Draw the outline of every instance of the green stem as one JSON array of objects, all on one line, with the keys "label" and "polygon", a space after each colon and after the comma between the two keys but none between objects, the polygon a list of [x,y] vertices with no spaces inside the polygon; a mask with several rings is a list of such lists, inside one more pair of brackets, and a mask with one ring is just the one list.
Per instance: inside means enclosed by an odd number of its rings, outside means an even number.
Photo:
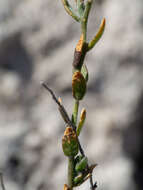
[{"label": "green stem", "polygon": [[74,124],[75,126],[77,122],[78,113],[79,103],[79,101],[78,100],[75,100],[73,112],[72,117],[72,121]]},{"label": "green stem", "polygon": [[73,184],[74,186],[73,182],[74,176],[74,157],[72,156],[70,157],[68,157],[68,185],[70,189],[71,190],[73,189]]},{"label": "green stem", "polygon": [[86,37],[87,29],[87,25],[89,13],[92,5],[93,0],[88,0],[86,4],[85,9],[83,16],[81,20],[81,28],[83,36],[84,41],[86,42]]},{"label": "green stem", "polygon": [[86,38],[87,28],[87,23],[85,19],[83,18],[81,21],[81,31],[83,35],[84,42],[86,42]]}]

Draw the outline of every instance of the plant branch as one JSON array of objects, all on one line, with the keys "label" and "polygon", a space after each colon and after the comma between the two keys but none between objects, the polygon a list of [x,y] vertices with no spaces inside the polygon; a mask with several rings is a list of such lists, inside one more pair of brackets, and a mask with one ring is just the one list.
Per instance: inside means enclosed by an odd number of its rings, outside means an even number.
[{"label": "plant branch", "polygon": [[80,117],[80,120],[78,124],[76,132],[77,134],[77,136],[79,136],[84,124],[86,117],[86,110],[84,109],[82,109]]},{"label": "plant branch", "polygon": [[74,157],[72,156],[70,157],[68,157],[68,185],[70,189],[71,190],[73,189],[73,184],[74,186],[73,182],[74,176]]},{"label": "plant branch", "polygon": [[[52,96],[53,100],[58,104],[60,112],[65,122],[66,123],[73,128],[76,133],[76,127],[72,121],[70,120],[68,115],[64,107],[56,97],[54,93],[48,86],[46,86],[48,85],[43,82],[41,82],[41,84],[45,89],[49,91],[49,92]],[[84,151],[82,148],[78,138],[77,137],[79,148],[81,155],[85,156]]]},{"label": "plant branch", "polygon": [[93,0],[88,0],[85,6],[85,10],[83,16],[81,20],[81,27],[82,33],[84,37],[84,41],[86,41],[87,26],[88,18],[89,14],[92,4]]},{"label": "plant branch", "polygon": [[[88,79],[88,71],[84,63],[84,60],[87,52],[92,49],[95,45],[101,38],[105,28],[105,17],[102,21],[98,31],[92,40],[88,44],[86,40],[87,36],[87,26],[89,14],[94,0],[87,0],[86,3],[82,0],[75,0],[76,6],[75,12],[69,3],[68,0],[62,0],[63,5],[67,13],[75,20],[81,24],[81,35],[77,45],[75,49],[73,64],[72,88],[72,93],[75,100],[72,114],[72,118],[70,120],[69,116],[60,99],[57,99],[53,91],[46,84],[42,82],[42,86],[47,90],[48,90],[51,95],[53,99],[56,103],[63,119],[67,125],[65,130],[64,137],[62,141],[64,155],[68,157],[68,185],[64,184],[64,190],[73,190],[73,187],[80,185],[86,180],[90,177],[90,189],[95,190],[97,186],[96,181],[94,184],[92,176],[93,170],[97,164],[89,165],[87,160],[85,168],[83,164],[80,171],[76,170],[76,166],[80,161],[80,157],[84,158],[85,154],[83,148],[82,148],[78,137],[83,127],[86,116],[86,110],[84,109],[82,110],[79,122],[77,127],[77,125],[79,106],[80,100],[82,100],[86,92],[86,87]],[[80,151],[80,155],[78,155],[78,151]],[[1,189],[5,190],[5,188]]]},{"label": "plant branch", "polygon": [[67,0],[62,0],[63,5],[67,13],[74,19],[78,22],[80,21],[80,19],[76,14],[70,5]]},{"label": "plant branch", "polygon": [[94,38],[88,43],[87,51],[91,50],[100,39],[102,36],[104,32],[105,27],[105,23],[106,21],[104,17],[103,19],[100,26],[98,31]]},{"label": "plant branch", "polygon": [[41,82],[41,84],[45,89],[49,91],[54,101],[58,104],[60,113],[61,113],[62,117],[67,124],[73,127],[74,130],[76,130],[76,126],[72,123],[67,113],[67,112],[64,107],[56,97],[54,93],[48,86],[48,85],[43,82]]}]

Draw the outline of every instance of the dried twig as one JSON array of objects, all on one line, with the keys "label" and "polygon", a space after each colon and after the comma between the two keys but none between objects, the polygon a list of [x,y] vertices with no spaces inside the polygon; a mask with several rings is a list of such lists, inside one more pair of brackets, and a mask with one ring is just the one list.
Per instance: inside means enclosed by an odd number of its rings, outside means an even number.
[{"label": "dried twig", "polygon": [[0,181],[2,190],[6,190],[4,183],[3,177],[3,173],[1,171],[0,173]]},{"label": "dried twig", "polygon": [[[69,118],[68,114],[67,113],[67,112],[64,107],[56,97],[53,91],[49,88],[47,84],[43,82],[41,82],[41,84],[45,89],[49,91],[52,96],[54,101],[58,104],[60,112],[62,116],[62,117],[66,123],[67,124],[73,128],[76,133],[76,127]],[[84,157],[85,155],[83,148],[82,148],[80,143],[79,140],[78,138],[78,140],[79,148],[80,152]]]}]

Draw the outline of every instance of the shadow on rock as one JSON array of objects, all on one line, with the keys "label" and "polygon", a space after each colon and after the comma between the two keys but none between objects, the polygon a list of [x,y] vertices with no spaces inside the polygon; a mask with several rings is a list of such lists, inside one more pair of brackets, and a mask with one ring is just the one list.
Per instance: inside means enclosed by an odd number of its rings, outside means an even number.
[{"label": "shadow on rock", "polygon": [[134,168],[133,179],[137,187],[137,190],[142,190],[143,188],[143,91],[138,102],[136,109],[133,114],[134,116],[133,120],[132,120],[124,134],[124,140],[123,147],[125,151],[134,164]]},{"label": "shadow on rock", "polygon": [[24,84],[29,83],[27,82],[31,79],[33,68],[31,56],[28,53],[22,42],[21,36],[22,35],[18,33],[11,36],[1,42],[0,49],[0,69],[3,69],[6,73],[6,71],[10,72],[14,72],[19,75],[19,76]]}]

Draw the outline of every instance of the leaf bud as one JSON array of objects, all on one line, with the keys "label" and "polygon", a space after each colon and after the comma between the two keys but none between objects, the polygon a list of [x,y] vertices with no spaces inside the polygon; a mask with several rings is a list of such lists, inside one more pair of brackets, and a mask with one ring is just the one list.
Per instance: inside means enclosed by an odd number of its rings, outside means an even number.
[{"label": "leaf bud", "polygon": [[73,127],[68,127],[70,126],[66,127],[63,138],[62,139],[62,146],[64,154],[69,157],[70,156],[76,156],[78,153],[78,141],[77,136],[75,132],[72,128]]},{"label": "leaf bud", "polygon": [[82,72],[77,71],[75,72],[74,73],[72,77],[72,91],[73,97],[77,100],[82,100],[82,99],[84,96],[86,92],[86,83],[85,79],[81,73]]},{"label": "leaf bud", "polygon": [[78,124],[76,132],[77,136],[79,136],[84,124],[86,117],[86,110],[83,108],[81,112],[79,124]]},{"label": "leaf bud", "polygon": [[81,70],[85,56],[86,55],[87,47],[88,44],[84,41],[84,37],[82,33],[80,37],[80,38],[76,46],[74,54],[73,64],[73,68],[77,70]]},{"label": "leaf bud", "polygon": [[88,70],[86,65],[84,64],[83,63],[81,70],[81,72],[84,77],[87,83],[88,79]]},{"label": "leaf bud", "polygon": [[70,190],[70,189],[67,184],[64,184],[64,186],[63,190]]}]

